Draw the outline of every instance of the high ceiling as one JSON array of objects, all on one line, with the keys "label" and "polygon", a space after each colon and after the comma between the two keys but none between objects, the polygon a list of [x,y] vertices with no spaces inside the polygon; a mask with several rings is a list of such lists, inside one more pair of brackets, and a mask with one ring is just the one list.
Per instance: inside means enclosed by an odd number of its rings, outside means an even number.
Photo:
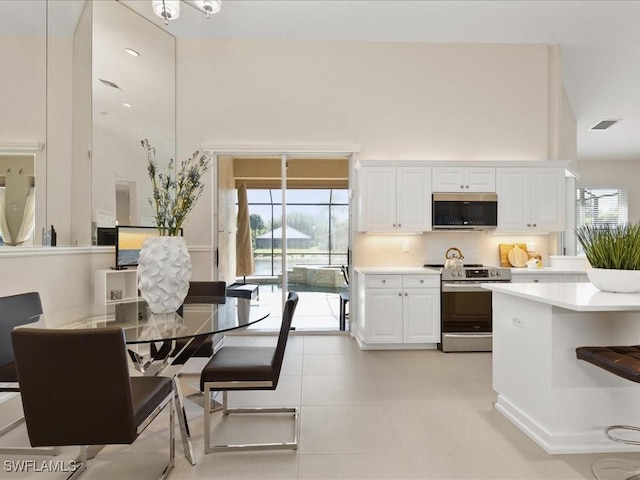
[{"label": "high ceiling", "polygon": [[[165,27],[162,20],[151,13],[151,0],[120,0],[125,4],[178,37],[244,38],[265,39],[334,40],[401,42],[478,43],[537,43],[560,44],[563,54],[563,75],[564,85],[578,125],[578,157],[580,161],[595,160],[640,160],[640,80],[640,1],[565,1],[543,0],[535,1],[513,0],[484,1],[354,0],[223,0],[222,11],[208,20],[199,12],[181,2],[181,16]],[[15,16],[10,23],[5,10],[10,1],[4,0],[0,2],[0,34],[17,27]],[[590,127],[604,119],[622,119],[607,131],[589,131]],[[80,1],[68,1],[77,5]]]},{"label": "high ceiling", "polygon": [[[537,43],[560,44],[563,52],[563,73],[564,85],[577,122],[579,160],[640,160],[640,36],[640,1],[474,1],[360,0],[348,1],[322,1],[300,0],[277,1],[223,0],[221,12],[207,20],[202,14],[183,4],[181,17],[170,23],[167,29],[176,36],[202,36],[216,38],[236,38],[410,42],[473,43]],[[151,13],[151,1],[123,1],[148,18],[155,17]],[[623,120],[606,131],[589,131],[591,127],[603,119],[619,119]],[[156,17],[152,19],[162,26],[162,20]]]}]

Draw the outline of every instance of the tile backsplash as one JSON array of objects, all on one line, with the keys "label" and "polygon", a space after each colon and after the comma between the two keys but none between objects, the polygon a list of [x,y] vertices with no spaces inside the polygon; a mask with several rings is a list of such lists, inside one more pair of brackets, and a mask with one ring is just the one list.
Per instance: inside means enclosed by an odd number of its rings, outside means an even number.
[{"label": "tile backsplash", "polygon": [[558,255],[558,234],[535,235],[515,234],[498,234],[491,232],[430,232],[416,235],[360,233],[356,235],[354,249],[354,266],[421,266],[425,263],[444,263],[446,251],[451,247],[456,247],[461,250],[464,256],[463,262],[467,264],[476,263],[493,266],[499,266],[500,262],[499,251],[499,243],[518,243],[535,244],[535,252],[542,255],[544,265],[549,266],[549,255]]}]

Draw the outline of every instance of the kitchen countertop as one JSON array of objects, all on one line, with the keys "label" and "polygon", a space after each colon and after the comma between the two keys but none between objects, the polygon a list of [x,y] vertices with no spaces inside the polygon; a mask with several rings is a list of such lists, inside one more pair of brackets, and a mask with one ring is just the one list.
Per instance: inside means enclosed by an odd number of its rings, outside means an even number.
[{"label": "kitchen countertop", "polygon": [[412,274],[435,275],[440,275],[440,269],[435,268],[417,267],[355,267],[354,270],[359,273],[364,274]]},{"label": "kitchen countertop", "polygon": [[640,311],[640,294],[636,294],[603,292],[599,290],[590,283],[508,283],[504,284],[492,283],[485,283],[481,286],[496,293],[501,293],[575,311],[587,312],[610,311]]}]

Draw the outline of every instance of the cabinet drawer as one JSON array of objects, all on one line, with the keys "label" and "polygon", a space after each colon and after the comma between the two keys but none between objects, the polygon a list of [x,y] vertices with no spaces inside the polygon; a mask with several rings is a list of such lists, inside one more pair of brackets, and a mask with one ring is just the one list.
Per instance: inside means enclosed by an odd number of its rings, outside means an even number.
[{"label": "cabinet drawer", "polygon": [[440,286],[440,275],[405,275],[403,278],[403,288],[424,288],[428,287],[431,288]]},{"label": "cabinet drawer", "polygon": [[398,289],[402,287],[402,275],[365,275],[365,288],[398,288]]}]

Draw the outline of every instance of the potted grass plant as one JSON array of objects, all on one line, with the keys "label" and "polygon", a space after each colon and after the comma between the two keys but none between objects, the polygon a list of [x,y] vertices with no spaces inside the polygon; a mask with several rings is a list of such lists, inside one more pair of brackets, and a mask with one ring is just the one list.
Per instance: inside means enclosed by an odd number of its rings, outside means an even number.
[{"label": "potted grass plant", "polygon": [[640,292],[640,223],[628,223],[620,225],[587,225],[576,229],[576,235],[585,252],[587,258],[592,268],[587,271],[590,282],[599,289],[603,291],[622,293]]},{"label": "potted grass plant", "polygon": [[192,210],[204,189],[202,178],[210,166],[210,154],[195,151],[189,159],[182,162],[176,172],[172,159],[165,169],[160,169],[155,159],[156,151],[146,139],[141,141],[147,157],[147,171],[152,184],[153,191],[149,201],[153,209],[158,232],[158,236],[150,236],[145,239],[139,255],[138,268],[138,287],[152,314],[164,314],[175,313],[182,304],[188,292],[192,269],[192,265],[185,239],[181,234],[181,229],[188,215]]}]

